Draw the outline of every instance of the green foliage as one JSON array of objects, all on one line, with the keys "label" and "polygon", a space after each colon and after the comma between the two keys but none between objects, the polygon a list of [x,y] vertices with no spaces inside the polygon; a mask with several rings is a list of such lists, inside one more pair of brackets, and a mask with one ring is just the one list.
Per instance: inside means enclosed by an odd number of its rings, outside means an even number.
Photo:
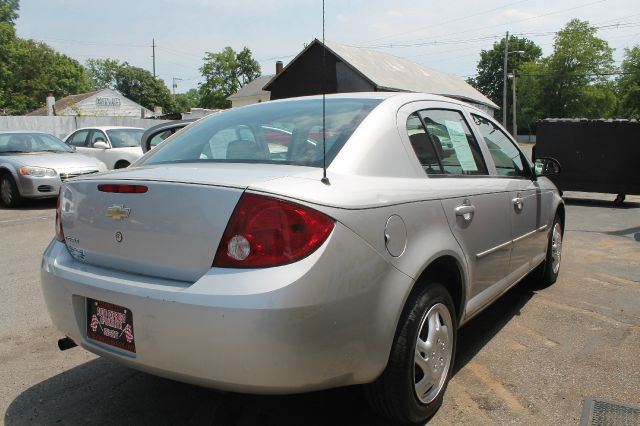
[{"label": "green foliage", "polygon": [[175,94],[175,112],[187,112],[194,108],[199,107],[200,98],[198,90],[194,88],[182,94]]},{"label": "green foliage", "polygon": [[83,66],[73,59],[55,51],[44,43],[17,38],[12,26],[6,22],[0,22],[0,109],[5,114],[23,114],[44,105],[45,98],[48,90],[52,89],[58,98],[73,94],[85,92],[92,88]]},{"label": "green foliage", "polygon": [[108,88],[111,89],[116,89],[115,85],[116,75],[121,66],[118,60],[110,59],[88,59],[86,63],[87,72],[90,79],[91,79],[96,90]]},{"label": "green foliage", "polygon": [[251,51],[246,47],[237,54],[231,47],[227,47],[221,52],[217,53],[207,52],[204,58],[204,63],[200,71],[205,80],[199,87],[200,99],[200,104],[206,108],[227,108],[232,105],[226,98],[238,91],[241,87],[259,76],[261,72],[259,64],[252,57]]},{"label": "green foliage", "polygon": [[[615,100],[608,76],[602,75],[613,72],[613,49],[609,47],[606,41],[596,36],[596,28],[591,26],[585,21],[573,19],[556,35],[553,54],[545,60],[549,73],[543,78],[545,115],[549,117],[561,118],[566,117],[576,117],[597,118],[610,116],[615,110]],[[598,104],[601,109],[595,108]]]},{"label": "green foliage", "polygon": [[[505,45],[505,38],[493,44],[492,50],[481,50],[480,59],[477,66],[477,75],[475,79],[468,80],[471,84],[501,107],[502,108],[503,96],[504,55]],[[541,48],[532,41],[528,39],[514,36],[510,36],[508,46],[510,52],[522,51],[525,53],[512,53],[508,55],[507,70],[510,73],[523,63],[538,60],[542,54]],[[507,108],[510,108],[512,97],[509,91],[507,98]]]},{"label": "green foliage", "polygon": [[[540,51],[529,47],[531,55],[521,55],[523,60],[517,67],[518,122],[521,128],[530,129],[537,120],[545,118],[609,118],[616,114],[617,101],[613,84],[610,75],[614,70],[612,54],[613,50],[606,41],[598,37],[596,28],[585,21],[573,19],[555,37],[553,53],[547,57],[541,57]],[[496,44],[491,51],[483,51],[478,66],[478,75],[473,84],[492,99],[499,92],[500,98],[502,91],[502,61],[504,57],[504,41]],[[510,39],[509,50],[527,50],[514,42],[514,48]],[[510,57],[509,61],[516,59]]]},{"label": "green foliage", "polygon": [[640,45],[636,45],[631,49],[625,49],[625,57],[621,65],[621,69],[622,73],[617,81],[617,91],[619,99],[619,103],[618,116],[631,119],[640,119]]},{"label": "green foliage", "polygon": [[155,79],[150,72],[142,68],[132,66],[126,62],[122,62],[112,59],[91,59],[87,61],[87,72],[93,83],[94,89],[110,88],[119,92],[124,96],[141,105],[151,110],[160,105],[165,113],[174,112],[175,108],[175,103],[168,88],[161,79]]},{"label": "green foliage", "polygon": [[19,4],[19,0],[0,0],[0,22],[5,22],[15,26],[15,21],[18,17]]}]

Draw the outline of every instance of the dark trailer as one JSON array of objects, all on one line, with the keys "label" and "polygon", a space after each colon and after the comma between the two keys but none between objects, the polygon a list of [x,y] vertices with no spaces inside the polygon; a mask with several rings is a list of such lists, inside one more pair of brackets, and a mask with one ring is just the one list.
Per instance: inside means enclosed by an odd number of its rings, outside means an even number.
[{"label": "dark trailer", "polygon": [[571,191],[594,192],[618,194],[617,202],[622,202],[625,195],[640,195],[640,122],[633,120],[597,120],[575,119],[546,119],[537,123],[537,142],[534,149],[534,158],[552,157],[558,160],[562,167],[562,173],[550,177],[561,191]]}]

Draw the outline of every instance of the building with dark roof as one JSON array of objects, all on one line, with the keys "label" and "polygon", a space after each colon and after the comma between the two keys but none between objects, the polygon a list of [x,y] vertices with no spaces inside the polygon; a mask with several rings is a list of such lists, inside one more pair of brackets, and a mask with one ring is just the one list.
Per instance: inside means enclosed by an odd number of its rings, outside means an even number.
[{"label": "building with dark roof", "polygon": [[292,60],[281,72],[276,74],[262,89],[271,93],[270,100],[301,96],[322,94],[324,85],[324,93],[337,93],[371,91],[393,91],[422,92],[446,96],[470,103],[489,113],[498,108],[496,104],[458,76],[443,73],[386,53],[368,49],[348,46],[333,42],[325,42],[326,54],[323,68],[323,43],[316,39]]}]

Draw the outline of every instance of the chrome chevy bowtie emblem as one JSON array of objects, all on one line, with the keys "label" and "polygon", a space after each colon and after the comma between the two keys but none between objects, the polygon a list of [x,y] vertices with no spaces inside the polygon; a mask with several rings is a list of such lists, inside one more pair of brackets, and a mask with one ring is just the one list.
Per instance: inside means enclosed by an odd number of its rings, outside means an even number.
[{"label": "chrome chevy bowtie emblem", "polygon": [[114,205],[110,207],[106,211],[105,215],[112,218],[114,220],[121,220],[124,218],[130,217],[129,216],[131,208],[126,208],[122,205]]}]

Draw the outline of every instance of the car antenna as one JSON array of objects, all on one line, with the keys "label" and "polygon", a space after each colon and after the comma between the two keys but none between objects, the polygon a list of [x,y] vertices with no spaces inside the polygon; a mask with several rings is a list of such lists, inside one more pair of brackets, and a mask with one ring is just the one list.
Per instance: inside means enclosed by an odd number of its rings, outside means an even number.
[{"label": "car antenna", "polygon": [[322,44],[323,48],[322,65],[322,118],[323,126],[322,124],[323,146],[323,175],[321,182],[326,185],[330,185],[330,181],[327,177],[326,158],[326,56],[325,33],[325,0],[322,0]]}]

